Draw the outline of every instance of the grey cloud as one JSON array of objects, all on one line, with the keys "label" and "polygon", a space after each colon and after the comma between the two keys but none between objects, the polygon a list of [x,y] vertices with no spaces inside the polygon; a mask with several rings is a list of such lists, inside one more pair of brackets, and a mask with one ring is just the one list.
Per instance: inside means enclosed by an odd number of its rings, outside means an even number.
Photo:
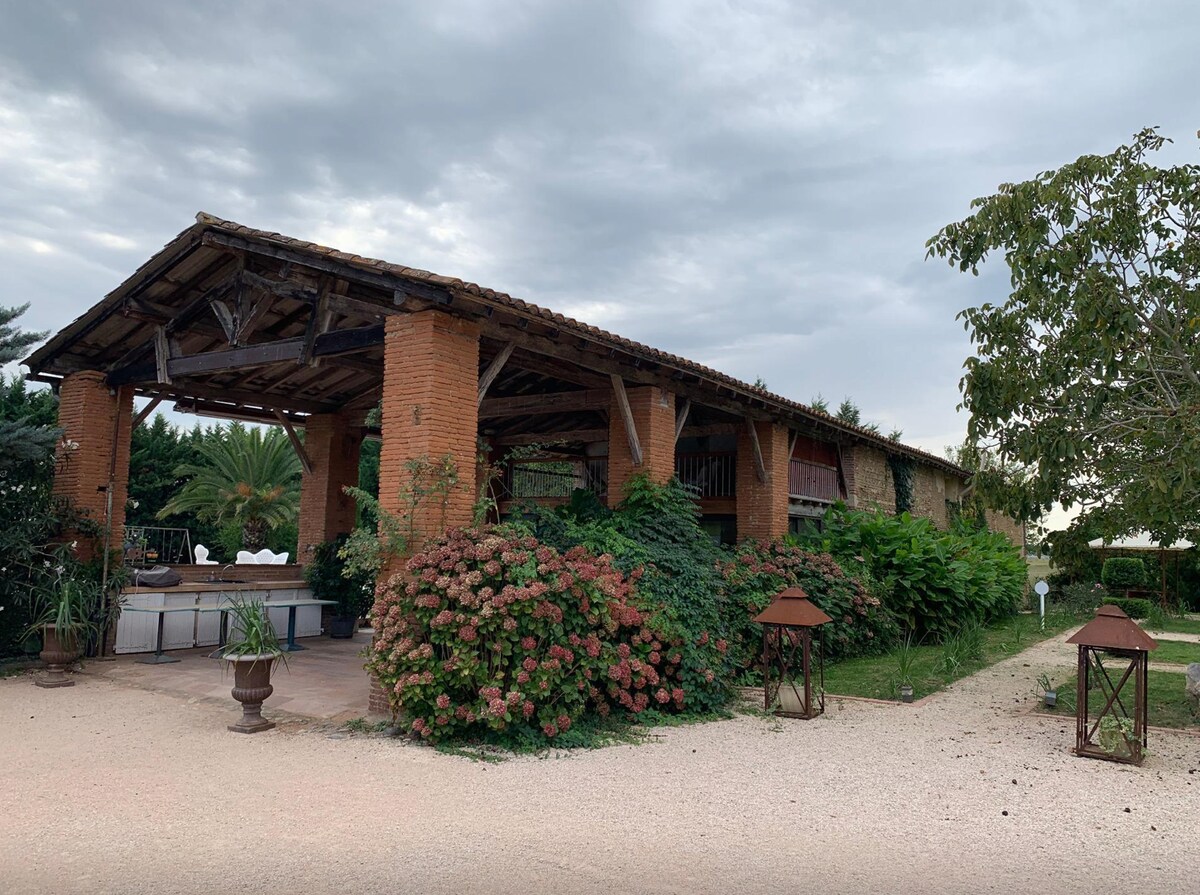
[{"label": "grey cloud", "polygon": [[1184,2],[1143,7],[1114,3],[657,3],[451,2],[435,4],[304,3],[11,2],[0,4],[0,257],[8,301],[35,300],[30,325],[57,328],[89,306],[202,210],[484,283],[709,364],[799,399],[854,395],[869,417],[934,451],[964,428],[954,409],[967,339],[953,315],[964,306],[1003,296],[1004,276],[964,277],[924,258],[924,239],[1002,181],[1022,178],[1088,151],[1107,151],[1148,123],[1179,139],[1173,158],[1194,158],[1197,11]]}]

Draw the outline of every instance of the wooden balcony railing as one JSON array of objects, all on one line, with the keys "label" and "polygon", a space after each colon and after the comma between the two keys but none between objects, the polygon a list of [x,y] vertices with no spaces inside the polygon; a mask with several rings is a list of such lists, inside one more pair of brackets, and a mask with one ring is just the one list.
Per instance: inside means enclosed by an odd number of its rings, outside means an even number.
[{"label": "wooden balcony railing", "polygon": [[797,459],[791,459],[789,469],[789,496],[793,498],[832,503],[841,498],[838,471],[835,467]]},{"label": "wooden balcony railing", "polygon": [[607,458],[602,457],[576,461],[524,461],[510,463],[500,484],[502,499],[528,499],[569,498],[575,489],[586,489],[603,496],[607,490],[608,468]]},{"label": "wooden balcony railing", "polygon": [[736,496],[736,452],[714,452],[698,453],[678,453],[675,458],[675,473],[682,483],[692,489],[698,498],[728,498]]}]

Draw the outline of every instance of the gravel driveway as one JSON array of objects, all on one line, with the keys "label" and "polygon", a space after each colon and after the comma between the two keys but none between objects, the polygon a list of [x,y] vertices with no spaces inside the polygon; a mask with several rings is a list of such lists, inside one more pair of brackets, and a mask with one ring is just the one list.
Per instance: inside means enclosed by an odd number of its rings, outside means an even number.
[{"label": "gravel driveway", "polygon": [[1022,715],[1036,675],[1064,659],[1061,637],[980,673],[919,706],[834,703],[825,717],[808,723],[754,716],[667,730],[647,744],[488,765],[395,740],[354,736],[292,721],[267,734],[245,737],[225,732],[234,706],[138,690],[84,674],[73,690],[39,691],[28,678],[0,680],[0,891],[8,895],[98,893],[369,893],[560,892],[1065,893],[1125,890],[1143,893],[1196,893],[1200,858],[1200,738],[1152,732],[1149,759],[1141,769],[1071,757],[1072,724]]}]

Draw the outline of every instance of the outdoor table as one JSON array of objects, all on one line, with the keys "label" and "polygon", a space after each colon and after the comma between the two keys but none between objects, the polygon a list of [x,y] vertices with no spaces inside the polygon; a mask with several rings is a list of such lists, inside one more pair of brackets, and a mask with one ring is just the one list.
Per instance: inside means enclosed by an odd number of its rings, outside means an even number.
[{"label": "outdoor table", "polygon": [[267,601],[263,604],[268,608],[289,608],[287,642],[281,649],[288,652],[298,651],[307,649],[307,647],[295,643],[295,631],[297,608],[302,606],[325,605],[335,605],[338,601],[308,598],[302,599],[271,601]]},{"label": "outdoor table", "polygon": [[[265,608],[288,608],[288,623],[287,642],[281,649],[290,652],[308,649],[295,642],[295,632],[297,608],[302,606],[321,605],[334,605],[337,601],[306,598],[275,601],[260,601]],[[213,657],[219,657],[227,641],[228,614],[232,607],[227,604],[209,606],[196,606],[196,610],[202,612],[219,611],[221,615],[218,649],[214,652]]]},{"label": "outdoor table", "polygon": [[139,658],[134,661],[143,664],[164,664],[180,662],[179,658],[165,655],[162,648],[165,614],[171,612],[195,612],[198,607],[192,605],[188,606],[154,607],[146,607],[124,606],[121,611],[158,613],[156,650],[152,656]]}]

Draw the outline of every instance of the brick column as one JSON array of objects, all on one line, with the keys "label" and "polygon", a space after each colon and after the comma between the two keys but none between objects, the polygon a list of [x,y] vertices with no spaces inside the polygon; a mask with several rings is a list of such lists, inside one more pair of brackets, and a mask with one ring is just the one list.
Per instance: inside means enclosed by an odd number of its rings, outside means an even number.
[{"label": "brick column", "polygon": [[625,388],[642,454],[641,466],[634,465],[622,412],[615,391],[612,398],[609,415],[608,500],[609,506],[616,506],[624,498],[624,486],[631,477],[644,472],[655,482],[666,483],[674,474],[675,442],[675,397],[673,393],[654,386]]},{"label": "brick column", "polygon": [[[68,499],[72,507],[103,528],[107,522],[111,525],[110,549],[122,550],[128,485],[133,399],[133,388],[110,389],[102,372],[85,371],[68,375],[60,386],[58,420],[66,446],[59,451],[59,464],[54,483],[54,493]],[[81,560],[92,560],[102,552],[104,535],[102,530],[95,540],[80,538],[77,553]],[[106,519],[107,493],[111,470],[113,474],[113,486],[111,519]]]},{"label": "brick column", "polygon": [[380,484],[380,504],[392,513],[407,514],[411,506],[401,497],[412,481],[407,462],[423,458],[435,463],[448,455],[456,465],[459,482],[443,511],[441,505],[430,502],[418,506],[415,515],[417,533],[427,537],[438,536],[445,528],[470,525],[475,498],[478,423],[479,325],[436,310],[425,311],[391,316],[386,320]]},{"label": "brick column", "polygon": [[344,414],[320,414],[308,416],[305,429],[305,448],[312,466],[312,473],[303,475],[299,516],[299,538],[297,562],[305,565],[312,557],[312,550],[318,545],[350,532],[354,527],[357,505],[344,491],[345,486],[358,484],[359,458],[362,436],[362,426]]},{"label": "brick column", "polygon": [[737,536],[739,540],[750,538],[772,539],[786,534],[788,526],[788,474],[789,468],[788,445],[788,428],[769,422],[754,422],[767,475],[766,483],[759,480],[754,454],[753,444],[748,430],[743,426],[739,435],[737,449],[737,477],[736,486]]}]

